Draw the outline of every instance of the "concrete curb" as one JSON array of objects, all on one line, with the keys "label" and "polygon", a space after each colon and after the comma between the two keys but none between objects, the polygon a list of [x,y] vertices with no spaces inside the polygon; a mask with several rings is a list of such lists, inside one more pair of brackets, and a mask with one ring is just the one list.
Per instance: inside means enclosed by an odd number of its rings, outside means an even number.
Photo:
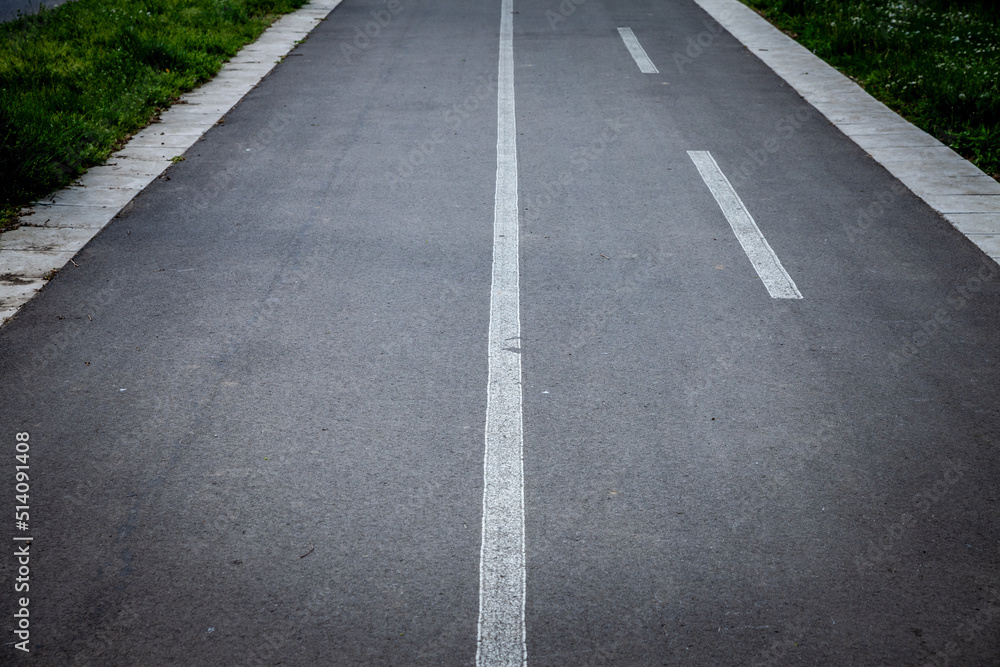
[{"label": "concrete curb", "polygon": [[0,235],[0,322],[6,322],[47,283],[54,273],[63,267],[140,192],[171,165],[173,157],[181,155],[230,110],[339,4],[341,0],[313,0],[298,10],[279,19],[254,42],[246,46],[222,68],[215,78],[183,96],[180,101],[161,115],[161,120],[140,131],[103,165],[92,168],[74,184],[55,193],[27,209],[20,228]]},{"label": "concrete curb", "polygon": [[919,129],[873,98],[855,83],[769,23],[738,0],[693,0],[704,10],[839,129],[915,194],[940,214],[995,261],[1000,262],[1000,184],[932,136]]}]

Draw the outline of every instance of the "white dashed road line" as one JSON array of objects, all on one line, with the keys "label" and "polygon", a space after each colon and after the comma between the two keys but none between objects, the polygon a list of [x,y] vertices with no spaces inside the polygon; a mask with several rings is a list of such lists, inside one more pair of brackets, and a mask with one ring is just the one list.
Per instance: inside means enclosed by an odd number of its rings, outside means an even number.
[{"label": "white dashed road line", "polygon": [[701,176],[724,213],[740,243],[772,298],[801,299],[801,294],[730,183],[708,151],[687,151]]},{"label": "white dashed road line", "polygon": [[642,72],[647,74],[654,73],[658,73],[658,70],[650,59],[641,45],[638,41],[631,28],[627,27],[619,27],[618,31],[630,53]]},{"label": "white dashed road line", "polygon": [[498,79],[498,124],[493,265],[488,350],[488,386],[484,465],[484,481],[480,578],[480,605],[477,646],[477,666],[512,667],[526,664],[525,620],[525,591],[524,501],[522,444],[522,409],[518,245],[519,232],[515,112],[513,73],[512,0],[502,0]]}]

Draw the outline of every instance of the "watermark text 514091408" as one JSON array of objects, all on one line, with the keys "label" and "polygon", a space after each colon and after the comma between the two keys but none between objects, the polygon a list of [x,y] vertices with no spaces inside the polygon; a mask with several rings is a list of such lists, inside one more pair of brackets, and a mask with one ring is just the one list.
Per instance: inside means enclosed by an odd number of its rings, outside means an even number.
[{"label": "watermark text 514091408", "polygon": [[29,432],[18,432],[15,437],[15,527],[17,532],[14,537],[14,556],[16,560],[14,587],[15,598],[14,633],[18,641],[13,642],[15,649],[29,652],[29,600],[28,596],[30,577],[30,546],[32,541],[29,530],[29,494],[30,490],[29,465]]}]

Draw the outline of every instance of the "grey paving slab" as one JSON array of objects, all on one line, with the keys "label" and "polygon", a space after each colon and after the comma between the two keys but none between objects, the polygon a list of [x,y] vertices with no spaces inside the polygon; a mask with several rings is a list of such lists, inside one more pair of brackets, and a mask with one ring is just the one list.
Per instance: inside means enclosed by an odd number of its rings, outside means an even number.
[{"label": "grey paving slab", "polygon": [[268,40],[275,40],[280,36],[292,36],[307,35],[323,17],[323,12],[313,12],[304,14],[288,20],[282,20],[274,24],[268,35]]},{"label": "grey paving slab", "polygon": [[[84,228],[92,230],[98,230],[104,227],[119,211],[121,207],[113,206],[68,206],[51,205],[47,206],[35,206],[30,215],[22,218],[22,225],[56,228]],[[5,236],[0,236],[0,243],[4,242]]]},{"label": "grey paving slab", "polygon": [[980,249],[994,260],[1000,260],[1000,233],[979,234],[971,233],[967,235]]},{"label": "grey paving slab", "polygon": [[255,55],[260,55],[277,57],[288,53],[294,45],[294,39],[284,36],[280,40],[256,44],[247,47],[241,51],[240,57],[245,57]]},{"label": "grey paving slab", "polygon": [[816,107],[827,116],[830,121],[837,125],[843,124],[874,123],[883,123],[889,126],[895,126],[900,117],[890,111],[885,111],[873,108],[871,111],[865,111],[862,107],[855,110],[842,110],[838,108],[829,108],[820,103]]},{"label": "grey paving slab", "polygon": [[996,216],[991,213],[954,213],[949,216],[949,220],[961,231],[968,236],[975,235],[995,235],[1000,234],[996,228]]},{"label": "grey paving slab", "polygon": [[[1000,187],[995,187],[997,182],[985,175],[971,176],[942,176],[935,172],[932,165],[927,165],[927,172],[921,175],[908,176],[901,181],[913,190],[917,189],[928,195],[968,195],[977,196],[994,188],[997,194],[1000,194]],[[882,163],[889,165],[893,163]]]},{"label": "grey paving slab", "polygon": [[[199,132],[203,133],[212,127],[222,114],[190,113],[179,113],[172,110],[163,113],[159,121],[149,126],[155,130],[174,132],[180,134],[191,134]],[[126,153],[133,147],[126,145],[120,152]]]},{"label": "grey paving slab", "polygon": [[157,148],[177,148],[185,150],[192,145],[201,137],[203,133],[197,133],[183,134],[160,132],[141,132],[133,137],[130,141],[129,145],[134,148],[142,147]]},{"label": "grey paving slab", "polygon": [[260,58],[255,56],[233,58],[233,67],[221,73],[212,81],[218,81],[220,86],[241,86],[249,89],[258,83],[261,78],[269,72],[274,63],[269,62],[264,64]]},{"label": "grey paving slab", "polygon": [[272,31],[265,37],[263,37],[255,42],[252,48],[248,47],[245,52],[266,51],[274,50],[275,51],[286,52],[295,46],[298,41],[308,33],[303,29],[286,29]]},{"label": "grey paving slab", "polygon": [[[887,123],[875,121],[868,121],[852,123],[841,123],[836,126],[846,135],[852,137],[891,135],[902,133],[922,132],[923,131],[903,119],[899,118],[897,122],[891,123]],[[935,138],[926,135],[932,139]]]},{"label": "grey paving slab", "polygon": [[85,188],[109,189],[140,190],[150,183],[157,176],[150,174],[129,173],[106,167],[92,169],[78,179],[77,184]]},{"label": "grey paving slab", "polygon": [[0,240],[0,250],[17,250],[41,252],[63,252],[76,253],[94,236],[91,228],[69,227],[52,228],[25,226],[4,234]]},{"label": "grey paving slab", "polygon": [[231,101],[227,102],[185,104],[174,105],[169,112],[171,120],[176,119],[184,119],[191,115],[211,115],[216,119],[229,110],[240,99],[237,97]]},{"label": "grey paving slab", "polygon": [[186,106],[195,106],[228,104],[230,107],[241,99],[249,89],[245,89],[242,87],[233,87],[232,90],[220,90],[217,88],[210,92],[199,92],[186,95],[182,98],[185,102]]},{"label": "grey paving slab", "polygon": [[272,66],[280,61],[284,54],[273,54],[251,53],[241,57],[236,63],[245,67],[259,67],[258,71],[262,73],[266,72]]},{"label": "grey paving slab", "polygon": [[15,285],[9,281],[5,281],[0,275],[0,317],[5,321],[15,316],[18,310],[33,297],[44,285],[46,281],[40,280],[28,280],[17,277]]},{"label": "grey paving slab", "polygon": [[974,165],[965,160],[951,149],[943,145],[939,144],[928,147],[885,147],[874,149],[869,152],[881,162],[892,162],[899,163],[908,162],[918,167],[918,171],[927,171],[945,176],[980,176],[985,174]]},{"label": "grey paving slab", "polygon": [[76,253],[72,251],[61,252],[57,251],[50,251],[40,252],[32,250],[17,250],[0,247],[0,265],[3,269],[2,276],[15,276],[23,280],[28,279],[39,279],[53,271],[60,269],[70,261]]},{"label": "grey paving slab", "polygon": [[266,64],[279,62],[282,58],[288,54],[289,50],[287,46],[283,45],[279,47],[249,50],[242,53],[236,63],[257,63]]},{"label": "grey paving slab", "polygon": [[[181,153],[169,146],[161,146],[163,147],[136,145],[137,146],[128,145],[117,153],[113,159],[125,159],[135,161],[151,161],[166,165],[169,165],[174,157],[182,156],[182,151]],[[184,126],[185,131],[189,130],[189,126]]]},{"label": "grey paving slab", "polygon": [[141,186],[125,187],[76,187],[72,186],[63,189],[45,199],[46,203],[64,206],[79,207],[121,207],[128,203],[132,198],[142,190]]},{"label": "grey paving slab", "polygon": [[994,195],[947,195],[927,194],[924,198],[931,207],[945,214],[958,213],[1000,213],[1000,196]]},{"label": "grey paving slab", "polygon": [[[215,79],[215,84],[212,89],[212,95],[217,95],[221,98],[226,97],[234,97],[241,98],[252,89],[255,84],[248,79],[246,82],[221,80]],[[188,99],[196,99],[202,95],[206,95],[209,93],[195,93]]]},{"label": "grey paving slab", "polygon": [[113,155],[104,165],[94,168],[99,173],[112,173],[119,174],[125,177],[138,176],[155,176],[162,172],[162,166],[146,160],[132,160],[120,155]]},{"label": "grey paving slab", "polygon": [[867,151],[878,148],[897,148],[934,147],[940,145],[939,141],[933,137],[921,131],[900,131],[876,133],[857,133],[844,131],[863,148]]}]

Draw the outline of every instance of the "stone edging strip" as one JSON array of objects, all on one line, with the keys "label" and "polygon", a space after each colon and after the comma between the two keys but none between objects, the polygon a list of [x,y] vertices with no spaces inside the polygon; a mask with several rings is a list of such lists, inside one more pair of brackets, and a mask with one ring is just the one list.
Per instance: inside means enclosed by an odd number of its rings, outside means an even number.
[{"label": "stone edging strip", "polygon": [[705,11],[839,129],[915,194],[940,214],[995,261],[1000,262],[1000,184],[954,151],[904,119],[868,94],[857,84],[772,25],[738,0],[693,0]]},{"label": "stone edging strip", "polygon": [[137,133],[103,165],[91,168],[78,181],[25,209],[20,228],[0,235],[0,322],[6,322],[47,283],[54,273],[64,266],[140,192],[172,164],[172,158],[182,154],[227,113],[339,4],[341,0],[313,0],[297,10],[280,18],[224,65],[215,78],[183,96],[180,101],[161,114],[160,120]]}]

